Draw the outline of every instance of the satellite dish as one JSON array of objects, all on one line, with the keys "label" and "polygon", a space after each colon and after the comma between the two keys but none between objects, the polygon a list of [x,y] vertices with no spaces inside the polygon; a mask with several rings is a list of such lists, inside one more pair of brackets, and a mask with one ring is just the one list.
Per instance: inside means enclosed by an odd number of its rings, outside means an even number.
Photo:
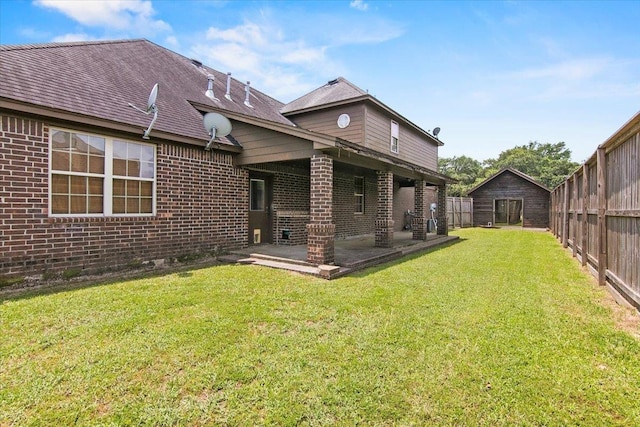
[{"label": "satellite dish", "polygon": [[433,135],[437,138],[438,135],[441,129],[439,128],[441,127],[437,127],[433,129]]},{"label": "satellite dish", "polygon": [[203,124],[205,129],[211,137],[210,141],[208,143],[205,148],[207,151],[211,149],[211,146],[216,137],[223,137],[229,135],[232,129],[232,126],[229,120],[224,116],[218,113],[210,112],[205,114],[203,118]]},{"label": "satellite dish", "polygon": [[147,113],[149,113],[154,109],[156,108],[156,101],[158,93],[158,83],[156,83],[153,87],[151,91],[148,99],[147,108]]},{"label": "satellite dish", "polygon": [[159,83],[156,83],[153,87],[148,98],[148,101],[146,110],[142,110],[131,103],[128,103],[129,106],[147,115],[153,112],[154,116],[151,122],[148,127],[145,131],[142,137],[144,139],[150,139],[149,135],[157,119],[158,115],[158,109],[156,103],[158,92]]}]

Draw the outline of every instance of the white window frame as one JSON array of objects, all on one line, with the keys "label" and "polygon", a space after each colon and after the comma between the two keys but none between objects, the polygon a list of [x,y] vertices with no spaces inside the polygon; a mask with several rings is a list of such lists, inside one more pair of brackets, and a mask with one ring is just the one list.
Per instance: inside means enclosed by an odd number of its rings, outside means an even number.
[{"label": "white window frame", "polygon": [[[55,218],[100,217],[152,217],[156,215],[157,192],[157,146],[154,144],[110,137],[103,135],[77,130],[56,127],[49,129],[48,176],[48,203],[49,217]],[[88,173],[68,171],[54,171],[52,166],[53,152],[53,136],[56,131],[59,131],[91,136],[105,139],[104,168],[104,174]],[[101,177],[104,179],[103,188],[103,213],[80,213],[58,214],[52,213],[52,177],[54,174],[59,175],[71,175],[89,177]],[[147,178],[113,175],[113,145],[114,141],[129,143],[147,146],[153,148],[154,157],[153,164],[153,178]],[[113,213],[113,178],[127,180],[152,182],[152,213]]]},{"label": "white window frame", "polygon": [[391,135],[390,142],[390,151],[393,153],[398,154],[399,152],[399,124],[395,121],[392,120],[390,126],[390,131]]},{"label": "white window frame", "polygon": [[[365,214],[365,188],[366,188],[364,176],[354,176],[354,202],[356,198],[361,198],[362,202],[360,211],[357,210],[357,203],[354,203],[354,213],[357,214]],[[359,178],[363,184],[360,189],[362,192],[358,194],[356,183]]]}]

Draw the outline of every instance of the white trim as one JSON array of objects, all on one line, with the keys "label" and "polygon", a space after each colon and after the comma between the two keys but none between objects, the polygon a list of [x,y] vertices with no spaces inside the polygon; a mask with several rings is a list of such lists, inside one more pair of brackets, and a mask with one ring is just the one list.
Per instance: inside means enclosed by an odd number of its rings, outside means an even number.
[{"label": "white trim", "polygon": [[[399,125],[396,121],[392,120],[391,119],[390,130],[391,135],[390,142],[390,151],[393,153],[398,154],[399,152]],[[395,150],[394,148],[395,145]]]},{"label": "white trim", "polygon": [[[77,130],[59,127],[53,127],[49,128],[48,161],[48,216],[52,218],[92,218],[115,217],[137,218],[144,217],[152,217],[156,215],[157,197],[157,145],[150,143],[126,140]],[[105,142],[104,161],[104,174],[87,173],[72,171],[54,171],[52,166],[53,140],[53,133],[59,131],[102,138]],[[95,177],[103,178],[103,212],[96,214],[81,214],[77,213],[65,214],[56,214],[52,213],[52,188],[51,184],[54,173],[57,175],[72,176]],[[153,148],[153,178],[134,177],[113,175],[113,142],[116,140],[127,143],[142,145]],[[134,181],[143,181],[152,183],[152,213],[113,213],[113,178]]]}]

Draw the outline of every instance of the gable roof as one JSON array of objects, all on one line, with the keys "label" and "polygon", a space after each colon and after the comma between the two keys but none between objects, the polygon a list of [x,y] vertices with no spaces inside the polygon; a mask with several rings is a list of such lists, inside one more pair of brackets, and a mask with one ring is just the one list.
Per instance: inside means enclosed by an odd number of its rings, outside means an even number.
[{"label": "gable roof", "polygon": [[[177,140],[192,139],[207,142],[209,138],[202,124],[202,114],[193,106],[197,104],[211,110],[229,111],[244,116],[276,123],[288,127],[296,126],[279,112],[284,104],[253,88],[250,89],[250,107],[245,105],[245,85],[236,79],[231,80],[231,101],[225,98],[227,75],[212,69],[144,39],[132,40],[63,43],[11,46],[0,46],[0,106],[34,112],[34,107],[51,116],[69,114],[77,121],[95,124],[97,119],[107,127],[124,127],[139,128],[141,135],[152,119],[128,106],[129,102],[142,108],[146,105],[149,92],[155,83],[159,84],[157,103],[159,114],[151,135],[170,137]],[[209,74],[215,75],[214,92],[219,101],[214,101],[205,95]]]},{"label": "gable roof", "polygon": [[339,77],[303,96],[298,98],[284,106],[280,111],[285,115],[291,113],[313,110],[314,109],[349,100],[361,100],[367,97],[369,94],[342,77]]},{"label": "gable roof", "polygon": [[468,195],[475,191],[484,186],[499,176],[505,173],[505,172],[509,172],[547,191],[548,193],[552,191],[544,185],[528,175],[521,172],[511,167],[505,167],[493,175],[474,187],[468,191]]},{"label": "gable roof", "polygon": [[432,135],[414,123],[392,109],[367,92],[361,89],[343,77],[339,77],[303,96],[283,106],[280,111],[286,117],[292,117],[299,114],[332,107],[346,104],[350,104],[360,102],[369,102],[386,112],[391,117],[400,120],[419,133],[427,137],[430,141],[438,146],[444,145],[442,141]]}]

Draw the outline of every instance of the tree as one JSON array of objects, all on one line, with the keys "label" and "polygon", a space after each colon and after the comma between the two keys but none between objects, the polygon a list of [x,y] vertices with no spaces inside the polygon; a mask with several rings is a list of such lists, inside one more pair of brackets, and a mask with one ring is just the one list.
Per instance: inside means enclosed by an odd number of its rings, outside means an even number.
[{"label": "tree", "polygon": [[478,177],[482,176],[483,170],[481,162],[466,156],[455,157],[449,158],[440,158],[438,161],[438,167],[440,172],[457,180],[459,183],[448,185],[448,195],[457,197],[466,195],[469,189],[471,189]]},{"label": "tree", "polygon": [[566,146],[564,142],[541,144],[537,142],[531,142],[526,145],[518,146],[501,152],[497,159],[489,159],[484,161],[484,174],[485,178],[494,174],[504,167],[511,167],[523,173],[528,175],[548,187],[553,188],[564,181],[565,177],[575,171],[579,164],[570,160],[571,156],[571,152]]}]

